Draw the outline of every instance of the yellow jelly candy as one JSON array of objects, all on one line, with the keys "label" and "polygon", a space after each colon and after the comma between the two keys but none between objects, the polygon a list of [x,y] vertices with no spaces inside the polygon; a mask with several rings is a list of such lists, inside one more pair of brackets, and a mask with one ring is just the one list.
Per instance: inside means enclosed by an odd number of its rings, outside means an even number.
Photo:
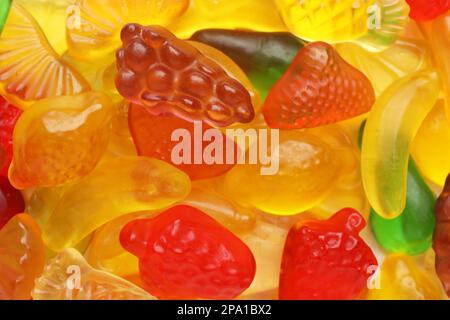
[{"label": "yellow jelly candy", "polygon": [[143,25],[159,25],[166,26],[179,16],[184,13],[188,5],[189,0],[75,0],[73,5],[77,8],[68,18],[67,35],[67,39],[69,47],[69,54],[74,57],[81,60],[89,60],[113,53],[121,45],[120,38],[121,28],[128,23],[139,23]]},{"label": "yellow jelly candy", "polygon": [[19,107],[26,108],[38,100],[51,97],[77,94],[90,90],[89,84],[78,72],[61,59],[48,42],[44,34],[35,20],[24,8],[14,2],[0,40],[0,94]]},{"label": "yellow jelly candy", "polygon": [[16,125],[14,133],[14,156],[9,175],[12,184],[18,189],[24,189],[37,186],[48,187],[60,185],[83,177],[92,171],[99,161],[107,147],[110,130],[110,122],[114,112],[111,101],[105,94],[89,92],[73,96],[67,96],[51,98],[39,101],[23,113]]},{"label": "yellow jelly candy", "polygon": [[29,214],[18,214],[11,219],[0,231],[0,300],[25,300],[30,299],[35,278],[42,272],[44,265],[44,248],[39,227]]},{"label": "yellow jelly candy", "polygon": [[339,172],[342,164],[334,149],[318,136],[308,132],[298,131],[280,131],[279,136],[279,141],[270,141],[267,153],[271,158],[272,172],[265,173],[263,169],[268,169],[259,161],[253,161],[258,164],[251,164],[251,153],[248,152],[246,164],[239,164],[226,174],[224,185],[225,193],[235,201],[244,206],[257,208],[268,213],[284,215],[293,215],[307,210],[315,205],[323,199],[333,187],[339,176]]},{"label": "yellow jelly candy", "polygon": [[386,257],[381,267],[381,272],[379,276],[378,284],[378,288],[373,288],[368,292],[367,299],[376,300],[431,300],[442,299],[442,291],[436,276],[423,269],[414,261],[412,257],[404,254],[392,254]]},{"label": "yellow jelly candy", "polygon": [[408,8],[406,4],[403,0],[328,0],[321,1],[313,0],[276,0],[279,9],[284,21],[291,32],[300,38],[311,41],[342,42],[342,41],[361,40],[367,45],[372,46],[384,46],[388,45],[394,41],[398,33],[407,22]]},{"label": "yellow jelly candy", "polygon": [[190,0],[188,11],[168,27],[172,31],[180,38],[188,38],[198,30],[214,28],[227,29],[246,29],[265,32],[277,32],[286,31],[286,27],[279,16],[275,5],[272,0],[267,1],[253,0],[241,0],[237,1],[223,0]]},{"label": "yellow jelly candy", "polygon": [[362,174],[364,186],[369,202],[374,210],[380,215],[386,218],[395,218],[403,212],[406,202],[406,192],[407,172],[410,150],[410,144],[425,118],[437,101],[440,89],[437,73],[430,71],[422,71],[403,78],[392,85],[380,96],[369,114],[363,137],[362,150]]},{"label": "yellow jelly candy", "polygon": [[109,273],[92,268],[77,250],[70,248],[63,251],[47,264],[43,273],[36,281],[36,285],[33,290],[32,295],[34,300],[154,300],[156,299],[142,289],[124,279]]},{"label": "yellow jelly candy", "polygon": [[444,101],[440,100],[428,115],[417,133],[412,145],[412,154],[414,159],[419,167],[421,172],[424,176],[440,186],[444,186],[446,178],[450,170],[450,148],[443,146],[450,146],[450,124],[445,116]]},{"label": "yellow jelly candy", "polygon": [[102,225],[124,214],[140,211],[162,209],[186,197],[191,189],[189,177],[184,173],[162,161],[143,157],[121,157],[102,162],[92,173],[69,188],[64,194],[43,229],[43,235],[44,241],[49,248],[55,251],[59,251],[65,248],[72,247],[93,231]]}]

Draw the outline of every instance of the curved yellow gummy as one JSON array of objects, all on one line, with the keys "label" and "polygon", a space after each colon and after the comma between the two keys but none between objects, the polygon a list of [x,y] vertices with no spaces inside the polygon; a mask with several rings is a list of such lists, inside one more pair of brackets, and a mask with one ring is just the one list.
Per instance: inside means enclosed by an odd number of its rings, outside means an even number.
[{"label": "curved yellow gummy", "polygon": [[446,178],[450,170],[450,148],[443,146],[450,146],[450,123],[447,119],[445,114],[444,101],[440,99],[437,104],[426,118],[419,130],[413,142],[411,151],[414,159],[420,170],[424,176],[440,186],[444,186]]},{"label": "curved yellow gummy", "polygon": [[246,29],[264,32],[278,32],[287,31],[286,27],[277,12],[277,9],[273,1],[249,0],[229,1],[231,0],[190,0],[190,4],[188,9],[184,15],[183,15],[168,27],[180,38],[188,38],[194,33],[199,30],[212,28],[229,29]]},{"label": "curved yellow gummy", "polygon": [[103,155],[107,147],[110,134],[110,126],[114,111],[112,103],[108,97],[102,93],[88,92],[82,94],[49,98],[39,101],[23,113],[16,125],[14,133],[14,159],[9,171],[10,182],[19,190],[34,187],[50,187],[59,185],[82,178],[93,170]]},{"label": "curved yellow gummy", "polygon": [[436,275],[422,267],[410,256],[403,254],[392,254],[386,257],[381,267],[381,271],[377,282],[378,288],[373,288],[368,292],[367,299],[370,300],[436,300],[443,299],[442,291],[439,286],[439,281]]},{"label": "curved yellow gummy", "polygon": [[46,265],[44,272],[35,282],[35,287],[32,292],[32,296],[34,300],[156,300],[150,294],[130,282],[115,275],[95,269],[88,264],[83,256],[75,249],[69,248],[60,253]]},{"label": "curved yellow gummy", "polygon": [[164,208],[182,199],[188,195],[191,185],[189,178],[185,173],[162,161],[143,157],[120,157],[102,162],[92,173],[69,188],[64,194],[43,228],[43,238],[48,247],[55,251],[59,251],[65,248],[72,247],[93,231],[107,222],[127,213]]},{"label": "curved yellow gummy", "polygon": [[434,71],[422,71],[406,77],[390,86],[378,99],[368,117],[362,145],[362,174],[364,186],[369,202],[374,210],[385,218],[395,218],[404,210],[406,199],[406,179],[410,148],[411,142],[423,121],[438,99],[440,87],[437,75]]}]

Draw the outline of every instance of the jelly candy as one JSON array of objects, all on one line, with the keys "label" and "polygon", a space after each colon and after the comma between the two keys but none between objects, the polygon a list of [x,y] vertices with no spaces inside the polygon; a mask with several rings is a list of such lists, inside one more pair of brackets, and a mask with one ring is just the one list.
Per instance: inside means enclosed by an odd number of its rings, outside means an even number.
[{"label": "jelly candy", "polygon": [[12,0],[4,0],[0,5],[0,35],[2,31],[8,16]]},{"label": "jelly candy", "polygon": [[[199,164],[195,163],[196,159],[190,155],[188,160],[189,164],[185,163],[175,163],[172,155],[177,145],[182,143],[172,139],[175,130],[183,130],[184,133],[190,133],[191,141],[187,142],[193,155],[196,153],[203,157],[203,151],[208,147],[209,143],[204,140],[201,147],[196,145],[194,136],[198,134],[201,140],[206,133],[210,134],[212,139],[218,139],[224,148],[228,145],[234,148],[234,155],[237,155],[237,148],[234,142],[229,139],[217,129],[215,129],[205,124],[192,123],[169,114],[156,116],[151,114],[146,107],[135,105],[131,105],[129,114],[130,128],[139,155],[155,158],[171,163],[189,175],[192,180],[204,179],[214,177],[223,174],[231,169],[236,161],[231,164],[226,164],[226,154],[222,154],[221,159],[217,158],[221,155],[210,156],[211,160],[215,160],[217,162],[209,164],[205,163]],[[178,155],[178,157],[186,158],[186,155]],[[185,135],[180,137],[185,139]],[[199,152],[195,149],[199,147]]]},{"label": "jelly candy", "polygon": [[388,219],[394,218],[401,214],[405,208],[406,200],[407,169],[408,165],[410,143],[425,118],[437,101],[439,93],[439,86],[437,74],[431,71],[422,71],[403,78],[389,87],[378,99],[368,117],[362,145],[362,174],[364,186],[369,202],[374,210],[381,216]]},{"label": "jelly candy", "polygon": [[111,119],[113,115],[112,103],[107,96],[101,93],[88,92],[74,96],[56,97],[42,100],[33,105],[30,109],[24,112],[17,123],[14,134],[14,158],[10,170],[10,178],[13,185],[19,189],[41,186],[50,187],[76,180],[83,177],[93,170],[101,158],[107,146],[109,137]]},{"label": "jelly candy", "polygon": [[188,10],[178,19],[174,23],[170,25],[170,29],[180,38],[188,38],[194,33],[199,30],[214,28],[229,29],[244,29],[267,32],[279,32],[286,31],[286,27],[277,13],[277,9],[273,1],[247,0],[232,1],[226,0],[189,0],[190,4]]},{"label": "jelly candy", "polygon": [[378,288],[370,289],[366,299],[375,300],[434,300],[442,298],[442,294],[435,277],[421,268],[410,256],[403,254],[391,254],[384,259],[379,276]]},{"label": "jelly candy", "polygon": [[26,207],[25,211],[32,216],[41,228],[45,225],[48,219],[53,212],[68,186],[59,186],[61,187],[43,188],[36,188],[29,197],[26,202]]},{"label": "jelly candy", "polygon": [[249,77],[252,82],[261,94],[264,100],[271,88],[276,82],[285,72],[300,49],[304,46],[304,42],[296,38],[289,33],[270,33],[241,30],[208,29],[196,32],[190,39],[210,45],[222,51],[235,61]]},{"label": "jelly candy", "polygon": [[307,45],[300,51],[286,72],[270,91],[263,108],[263,112],[268,125],[273,128],[288,129],[310,128],[340,121],[360,115],[369,111],[375,100],[374,92],[370,82],[363,74],[345,62],[331,46],[322,42],[315,42]]},{"label": "jelly candy", "polygon": [[58,254],[55,258],[48,262],[43,273],[36,281],[36,285],[32,292],[33,299],[36,300],[153,300],[155,299],[142,289],[127,281],[112,274],[92,268],[77,250],[70,248]]},{"label": "jelly candy", "polygon": [[162,213],[153,219],[136,220],[126,225],[120,234],[120,240],[125,249],[138,256],[141,276],[145,288],[152,294],[160,298],[189,298],[230,299],[236,297],[252,283],[255,273],[255,260],[250,250],[242,241],[210,217],[199,210],[188,206],[183,205],[174,207]]},{"label": "jelly candy", "polygon": [[436,270],[447,294],[450,296],[450,257],[449,259],[450,239],[450,174],[446,181],[445,186],[441,194],[436,203],[436,229],[433,238],[433,247],[436,253]]},{"label": "jelly candy", "polygon": [[19,107],[26,108],[38,100],[56,96],[70,95],[88,91],[90,86],[79,73],[63,61],[56,53],[50,45],[33,17],[20,5],[13,3],[8,19],[0,39],[0,94]]},{"label": "jelly candy", "polygon": [[276,0],[279,9],[284,21],[291,32],[302,39],[313,41],[341,42],[346,41],[359,41],[375,48],[380,46],[384,47],[392,43],[399,32],[406,23],[407,19],[408,9],[403,0],[344,0],[340,1],[330,0],[321,1],[311,0]]},{"label": "jelly candy", "polygon": [[33,220],[28,214],[17,214],[0,230],[0,300],[21,300],[30,299],[31,295],[31,291],[34,286],[34,280],[42,272],[44,265],[44,247],[38,225]]},{"label": "jelly candy", "polygon": [[0,175],[0,229],[15,215],[24,212],[25,205],[24,200],[21,193],[12,186],[11,185],[7,177]]},{"label": "jelly candy", "polygon": [[411,8],[410,13],[410,17],[417,21],[421,21],[432,20],[445,13],[450,9],[450,0],[406,0],[410,7]]},{"label": "jelly candy", "polygon": [[230,77],[214,62],[200,54],[198,50],[187,43],[174,37],[171,33],[161,27],[154,26],[146,28],[135,24],[129,24],[122,29],[122,39],[125,48],[118,51],[117,58],[119,73],[116,79],[116,84],[119,91],[124,97],[134,103],[144,105],[157,114],[169,112],[188,121],[203,120],[213,126],[227,126],[236,122],[250,122],[254,117],[254,112],[249,93],[240,83]]},{"label": "jelly candy", "polygon": [[421,28],[427,39],[432,50],[433,59],[443,85],[444,95],[446,106],[446,113],[448,121],[450,121],[450,11],[448,13],[432,21],[420,23]]},{"label": "jelly candy", "polygon": [[121,157],[104,161],[88,176],[68,188],[47,221],[43,229],[43,235],[44,241],[49,248],[55,251],[59,251],[65,248],[72,247],[100,226],[124,214],[139,211],[164,208],[186,197],[190,190],[190,181],[187,175],[162,161],[140,157]]},{"label": "jelly candy", "polygon": [[361,215],[350,208],[339,211],[327,221],[309,220],[301,221],[292,227],[287,237],[283,255],[280,276],[279,299],[305,299],[309,300],[322,299],[355,299],[360,297],[366,290],[369,277],[376,271],[377,261],[370,248],[358,235],[365,225],[365,220]]},{"label": "jelly candy", "polygon": [[450,144],[450,124],[447,120],[445,113],[444,104],[443,100],[439,100],[435,107],[427,116],[422,124],[413,141],[411,148],[411,152],[418,166],[425,177],[440,186],[443,186],[447,175],[450,171],[450,149],[441,147]]},{"label": "jelly candy", "polygon": [[[281,131],[279,137],[279,145],[276,140],[270,142],[275,145],[275,150],[271,144],[267,154],[272,158],[273,175],[261,175],[263,167],[261,163],[255,165],[250,163],[235,166],[231,171],[226,174],[224,181],[224,190],[226,195],[238,203],[244,206],[257,208],[265,212],[283,215],[293,215],[309,209],[320,202],[331,191],[337,180],[344,165],[340,158],[340,154],[330,145],[322,139],[320,135],[296,130],[297,131]],[[276,161],[280,169],[275,171]],[[277,148],[279,152],[279,157],[274,152]]]},{"label": "jelly candy", "polygon": [[166,26],[183,13],[186,9],[189,2],[188,0],[159,0],[155,1],[141,0],[74,0],[74,9],[68,17],[67,38],[69,49],[69,54],[74,57],[81,60],[86,60],[95,59],[113,53],[116,49],[120,47],[120,33],[121,29],[126,23],[135,22],[147,25],[161,25]]},{"label": "jelly candy", "polygon": [[22,111],[6,101],[0,95],[0,145],[2,146],[5,153],[5,161],[3,165],[0,162],[0,175],[8,175],[8,169],[12,159],[13,150],[12,146],[13,142],[13,133],[16,123],[18,119],[22,113]]}]

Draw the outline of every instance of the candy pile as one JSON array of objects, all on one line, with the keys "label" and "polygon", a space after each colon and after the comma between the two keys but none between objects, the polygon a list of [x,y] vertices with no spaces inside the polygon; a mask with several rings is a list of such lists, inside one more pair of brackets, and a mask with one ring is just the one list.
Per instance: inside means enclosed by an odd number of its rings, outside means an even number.
[{"label": "candy pile", "polygon": [[0,299],[143,299],[447,299],[450,292],[450,76],[450,0],[0,0]]}]

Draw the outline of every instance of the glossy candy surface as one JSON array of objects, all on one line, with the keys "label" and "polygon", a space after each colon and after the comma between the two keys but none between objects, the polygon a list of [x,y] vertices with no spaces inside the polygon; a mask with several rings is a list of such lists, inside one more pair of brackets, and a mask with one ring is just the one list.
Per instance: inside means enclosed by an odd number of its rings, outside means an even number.
[{"label": "glossy candy surface", "polygon": [[301,221],[292,227],[287,237],[283,255],[280,276],[279,299],[355,299],[362,295],[367,288],[368,278],[375,272],[378,265],[375,257],[370,248],[358,235],[365,225],[365,220],[361,215],[352,209],[343,209],[326,221],[310,220]]},{"label": "glossy candy surface", "polygon": [[22,112],[20,109],[7,102],[4,98],[0,96],[0,145],[5,153],[4,158],[5,156],[4,164],[0,163],[0,174],[6,176],[8,173],[9,166],[11,162],[13,154],[13,133],[16,123]]},{"label": "glossy candy surface", "polygon": [[117,60],[119,72],[116,81],[119,92],[127,99],[134,103],[146,106],[156,114],[168,112],[187,120],[203,120],[211,125],[220,126],[226,126],[236,122],[250,122],[254,116],[254,112],[249,93],[241,84],[226,74],[220,66],[204,56],[197,50],[189,44],[178,39],[165,29],[157,26],[145,27],[134,24],[129,24],[123,28],[122,33],[123,48],[117,52]]},{"label": "glossy candy surface", "polygon": [[423,21],[432,20],[445,13],[450,9],[450,0],[406,0],[410,7],[411,8],[410,13],[410,17],[417,21]]},{"label": "glossy candy surface", "polygon": [[5,176],[0,176],[0,229],[15,215],[24,212],[25,205],[24,200],[21,193],[11,185],[7,177]]},{"label": "glossy candy surface", "polygon": [[282,78],[273,86],[265,102],[263,110],[265,120],[271,128],[290,129],[310,128],[337,122],[351,118],[367,112],[371,109],[375,99],[373,88],[368,79],[359,71],[351,66],[342,59],[333,47],[323,42],[315,42],[307,45],[301,49]]},{"label": "glossy candy surface", "polygon": [[60,253],[53,259],[48,262],[42,275],[36,281],[36,285],[33,290],[32,295],[34,300],[153,300],[154,298],[137,286],[121,278],[103,271],[92,268],[77,250],[71,248],[65,250]]},{"label": "glossy candy surface", "polygon": [[152,219],[136,220],[126,225],[122,231],[120,237],[121,244],[130,252],[139,257],[139,262],[141,278],[147,291],[159,298],[191,298],[230,299],[236,297],[252,283],[255,273],[255,260],[250,250],[242,241],[210,217],[199,210],[189,206],[175,206]]},{"label": "glossy candy surface", "polygon": [[2,31],[5,23],[8,16],[12,0],[4,0],[0,5],[0,35]]}]

